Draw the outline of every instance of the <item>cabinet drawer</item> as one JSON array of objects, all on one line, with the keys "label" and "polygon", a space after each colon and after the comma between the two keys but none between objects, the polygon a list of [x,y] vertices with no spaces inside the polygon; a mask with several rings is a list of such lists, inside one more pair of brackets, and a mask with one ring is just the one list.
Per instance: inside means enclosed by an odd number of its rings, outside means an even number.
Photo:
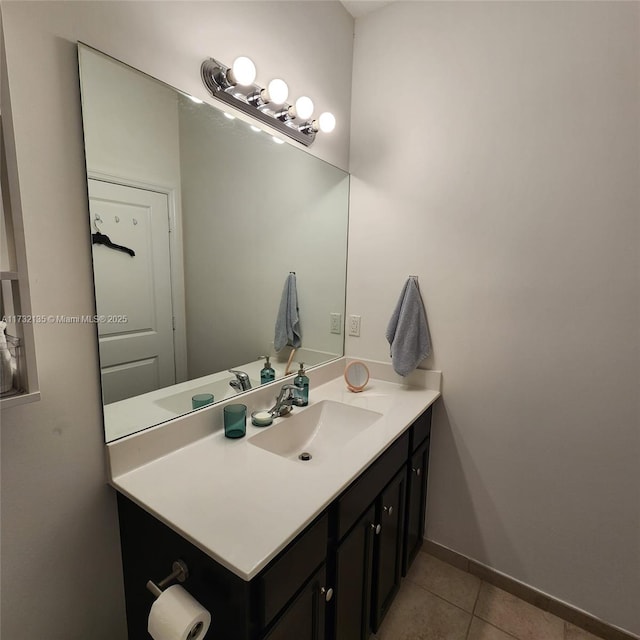
[{"label": "cabinet drawer", "polygon": [[275,616],[294,595],[311,574],[324,562],[326,555],[328,535],[328,517],[326,513],[313,524],[289,545],[258,578],[259,592],[259,598],[262,627],[268,625]]},{"label": "cabinet drawer", "polygon": [[420,415],[413,424],[412,432],[413,436],[411,452],[413,452],[423,443],[426,438],[430,436],[432,412],[432,407],[430,406],[427,410]]},{"label": "cabinet drawer", "polygon": [[373,462],[370,466],[338,499],[338,539],[342,538],[357,521],[361,515],[380,493],[402,465],[406,463],[408,457],[409,437],[409,431],[406,431],[391,447]]}]

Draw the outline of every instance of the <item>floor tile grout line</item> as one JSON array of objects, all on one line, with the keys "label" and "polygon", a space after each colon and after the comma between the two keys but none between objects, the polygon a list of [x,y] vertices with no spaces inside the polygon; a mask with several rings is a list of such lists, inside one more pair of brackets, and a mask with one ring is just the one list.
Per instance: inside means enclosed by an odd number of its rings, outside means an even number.
[{"label": "floor tile grout line", "polygon": [[[519,637],[508,631],[500,627],[494,622],[487,620],[479,615],[473,614],[473,617],[477,618],[488,625],[498,630],[504,634],[515,640],[521,640]],[[566,624],[563,628],[563,635],[562,640],[565,640],[566,636]],[[597,640],[602,640],[601,638],[596,636]]]},{"label": "floor tile grout line", "polygon": [[480,579],[480,581],[477,592],[472,609],[472,615],[475,615],[475,613],[477,605],[479,599],[483,584],[485,584],[484,580]]},{"label": "floor tile grout line", "polygon": [[[543,612],[554,616],[559,619],[564,623],[562,640],[566,640],[569,626],[572,625],[583,631],[589,633],[597,640],[605,640],[605,636],[596,635],[585,626],[578,624],[569,620],[558,613],[554,613],[550,610],[548,605],[544,608],[527,599],[521,597],[507,588],[502,587],[492,582],[482,579],[468,568],[464,569],[457,564],[437,555],[426,549],[421,549],[420,552],[443,563],[456,570],[469,575],[477,577],[483,584],[500,589],[511,595]],[[474,606],[474,610],[472,614],[510,636],[518,640],[518,638],[498,627],[494,624],[475,614],[478,599],[477,597]],[[631,635],[628,640],[632,640],[637,636]],[[599,621],[596,617],[595,620],[609,626],[606,622]],[[640,640],[640,635],[637,639]],[[553,604],[553,597],[551,601]]]},{"label": "floor tile grout line", "polygon": [[427,587],[411,579],[407,576],[405,576],[405,580],[413,585],[430,594],[465,613],[472,617],[473,616],[473,612],[466,609],[455,603],[451,601]]},{"label": "floor tile grout line", "polygon": [[469,619],[466,632],[465,635],[465,640],[469,640],[469,636],[471,627],[473,620],[473,614],[471,614],[469,618]]},{"label": "floor tile grout line", "polygon": [[[475,617],[484,624],[497,630],[509,638],[515,640],[521,640],[518,636],[500,627],[493,621],[485,619],[483,616],[476,613],[478,603],[483,585],[494,586],[481,579],[478,588],[473,606],[471,612],[425,586],[406,576],[406,582],[417,588],[422,592],[426,593],[451,606],[469,616],[469,619],[464,637],[465,640],[469,640],[471,628]],[[569,622],[561,619],[563,623],[562,640],[566,640],[566,635]],[[370,640],[376,640],[377,635],[371,635]],[[540,610],[544,613],[545,611],[534,605],[530,605]],[[594,636],[599,640],[604,640],[596,636]]]},{"label": "floor tile grout line", "polygon": [[[515,640],[520,640],[518,637],[500,627],[493,622],[477,614],[476,611],[482,588],[485,585],[489,587],[501,588],[469,572],[448,563],[444,560],[430,554],[426,551],[420,551],[426,555],[430,556],[454,569],[471,576],[478,578],[480,584],[479,585],[471,612],[428,587],[418,582],[407,575],[405,577],[406,581],[416,586],[443,601],[470,615],[469,623],[464,640],[468,640],[471,626],[474,617],[491,626]],[[509,594],[543,613],[551,613],[551,612],[508,591],[505,592]],[[556,615],[563,623],[562,636],[562,640],[566,640],[568,627],[573,623],[561,617]],[[596,640],[605,640],[601,636],[597,636],[593,634]],[[579,625],[578,628],[583,629]],[[374,636],[371,640],[375,640]]]},{"label": "floor tile grout line", "polygon": [[[487,625],[499,631],[503,634],[514,640],[522,640],[511,633],[484,619],[479,616],[472,615],[470,623],[470,626],[473,622],[473,618],[476,618]],[[467,634],[466,640],[470,640],[469,639]],[[469,633],[470,629],[469,627],[469,631],[466,633]]]},{"label": "floor tile grout line", "polygon": [[475,611],[479,597],[483,582],[481,579],[480,581],[474,602],[471,610],[471,614],[465,637],[466,640],[469,640],[469,636],[475,613]]}]

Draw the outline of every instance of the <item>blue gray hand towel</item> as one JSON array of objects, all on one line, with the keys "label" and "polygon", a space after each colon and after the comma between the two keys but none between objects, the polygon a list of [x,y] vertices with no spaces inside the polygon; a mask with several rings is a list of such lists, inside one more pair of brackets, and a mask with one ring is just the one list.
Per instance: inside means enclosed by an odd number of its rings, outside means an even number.
[{"label": "blue gray hand towel", "polygon": [[280,351],[284,346],[289,345],[298,349],[301,345],[301,333],[298,309],[296,282],[296,274],[290,273],[286,279],[276,321],[275,330],[274,346],[276,351]]},{"label": "blue gray hand towel", "polygon": [[386,337],[389,342],[393,367],[396,373],[402,376],[406,376],[414,370],[423,359],[431,354],[431,343],[424,306],[418,287],[417,278],[411,276],[405,284],[386,331]]}]

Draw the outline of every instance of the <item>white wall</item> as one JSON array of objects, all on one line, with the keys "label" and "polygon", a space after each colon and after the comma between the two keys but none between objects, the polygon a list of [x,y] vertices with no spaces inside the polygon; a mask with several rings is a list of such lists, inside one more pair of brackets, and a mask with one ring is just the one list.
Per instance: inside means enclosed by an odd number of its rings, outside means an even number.
[{"label": "white wall", "polygon": [[141,74],[136,74],[129,69],[91,50],[83,49],[81,63],[83,116],[83,131],[87,166],[90,171],[130,181],[141,182],[177,191],[176,199],[180,200],[180,157],[178,110],[178,96],[172,89]]},{"label": "white wall", "polygon": [[[338,3],[78,2],[2,2],[2,17],[31,286],[32,304],[34,314],[80,315],[94,313],[84,163],[75,41],[81,40],[189,92],[207,98],[198,73],[201,60],[212,54],[227,62],[243,52],[253,57],[259,69],[259,82],[276,69],[288,80],[294,92],[314,95],[319,107],[333,110],[341,123],[334,136],[319,139],[312,152],[342,167],[347,166],[353,21]],[[35,325],[38,370],[42,401],[2,412],[2,638],[121,640],[126,637],[114,493],[106,485],[95,326],[88,325]]]},{"label": "white wall", "polygon": [[[424,364],[444,370],[444,400],[436,412],[432,440],[427,537],[620,627],[640,633],[640,588],[639,313],[640,109],[638,64],[640,59],[639,5],[635,3],[484,3],[397,2],[356,22],[352,119],[352,190],[347,313],[362,314],[362,338],[348,338],[347,353],[389,361],[383,332],[406,276],[417,273],[430,322],[435,354]],[[392,77],[388,92],[373,101],[371,88]]]}]

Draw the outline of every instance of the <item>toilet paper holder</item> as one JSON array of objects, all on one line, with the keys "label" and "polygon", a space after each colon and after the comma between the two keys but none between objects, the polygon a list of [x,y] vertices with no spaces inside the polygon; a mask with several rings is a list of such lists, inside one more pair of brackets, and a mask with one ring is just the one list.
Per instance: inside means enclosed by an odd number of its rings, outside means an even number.
[{"label": "toilet paper holder", "polygon": [[183,560],[178,559],[172,563],[172,573],[162,580],[156,585],[152,580],[148,580],[146,586],[149,591],[157,598],[161,595],[163,591],[172,581],[176,580],[180,582],[185,582],[189,575],[188,567]]}]

